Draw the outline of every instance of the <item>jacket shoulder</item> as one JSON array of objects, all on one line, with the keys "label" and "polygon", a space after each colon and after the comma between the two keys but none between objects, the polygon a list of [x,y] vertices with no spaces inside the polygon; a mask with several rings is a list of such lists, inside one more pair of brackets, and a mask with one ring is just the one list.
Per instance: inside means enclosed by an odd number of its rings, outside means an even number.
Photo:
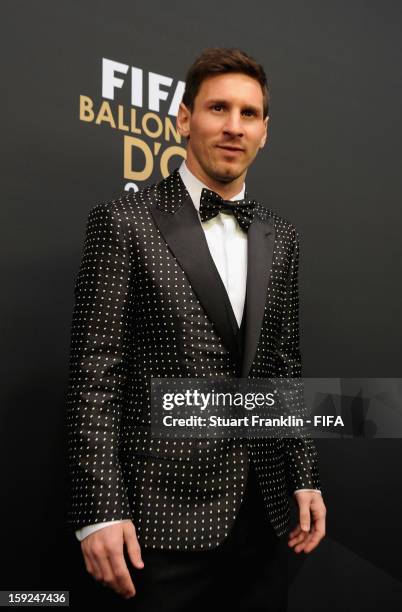
[{"label": "jacket shoulder", "polygon": [[89,211],[89,218],[99,216],[110,217],[117,220],[127,218],[136,211],[141,211],[147,208],[151,202],[153,202],[156,197],[157,182],[135,192],[133,190],[125,191],[114,198],[92,205]]},{"label": "jacket shoulder", "polygon": [[286,235],[292,239],[299,239],[299,233],[295,225],[288,219],[280,215],[275,211],[266,207],[259,203],[257,205],[257,212],[260,217],[272,225],[277,233],[279,233],[282,235]]}]

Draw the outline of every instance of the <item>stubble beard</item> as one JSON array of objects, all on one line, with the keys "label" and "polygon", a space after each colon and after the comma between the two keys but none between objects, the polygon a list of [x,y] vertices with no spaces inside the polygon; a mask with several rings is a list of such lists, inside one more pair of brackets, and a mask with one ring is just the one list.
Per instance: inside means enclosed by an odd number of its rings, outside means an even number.
[{"label": "stubble beard", "polygon": [[209,166],[204,168],[204,172],[214,180],[217,182],[219,182],[227,184],[234,181],[240,177],[245,172],[246,168],[243,168],[240,170],[231,169],[229,166],[221,171],[218,169],[219,164],[213,165],[213,161],[207,165]]}]

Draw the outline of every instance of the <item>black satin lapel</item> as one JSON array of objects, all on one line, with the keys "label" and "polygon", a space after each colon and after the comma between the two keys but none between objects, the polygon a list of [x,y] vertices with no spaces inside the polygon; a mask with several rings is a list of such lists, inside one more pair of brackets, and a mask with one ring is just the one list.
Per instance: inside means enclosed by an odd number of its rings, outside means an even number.
[{"label": "black satin lapel", "polygon": [[150,211],[165,240],[187,277],[202,306],[228,349],[237,354],[238,349],[236,334],[237,323],[226,291],[212,257],[194,205],[188,194],[182,204],[174,213],[166,212],[154,206],[150,206]]},{"label": "black satin lapel", "polygon": [[273,225],[255,216],[248,231],[248,252],[247,275],[246,312],[244,348],[241,376],[245,379],[248,375],[255,356],[260,335],[266,301],[268,285],[272,266],[275,231]]}]

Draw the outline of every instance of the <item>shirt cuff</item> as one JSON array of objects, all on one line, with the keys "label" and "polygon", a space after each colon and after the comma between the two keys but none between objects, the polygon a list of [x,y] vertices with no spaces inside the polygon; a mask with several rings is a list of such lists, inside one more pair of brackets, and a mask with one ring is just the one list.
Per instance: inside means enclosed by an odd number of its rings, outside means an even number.
[{"label": "shirt cuff", "polygon": [[122,522],[122,520],[115,520],[113,521],[109,521],[86,526],[82,528],[75,531],[76,536],[79,541],[82,541],[86,537],[91,534],[105,527],[118,523]]}]

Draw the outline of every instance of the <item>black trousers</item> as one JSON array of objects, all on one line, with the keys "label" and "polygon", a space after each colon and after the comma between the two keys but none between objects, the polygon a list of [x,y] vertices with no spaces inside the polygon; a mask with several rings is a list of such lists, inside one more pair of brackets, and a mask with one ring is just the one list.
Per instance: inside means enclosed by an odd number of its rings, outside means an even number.
[{"label": "black trousers", "polygon": [[144,568],[138,571],[128,562],[137,593],[135,597],[125,601],[124,605],[134,612],[188,612],[205,611],[209,608],[240,612],[285,612],[287,608],[287,569],[288,549],[286,536],[278,538],[268,520],[254,470],[251,463],[244,500],[228,538],[215,549],[203,551],[167,551],[142,548]]}]

